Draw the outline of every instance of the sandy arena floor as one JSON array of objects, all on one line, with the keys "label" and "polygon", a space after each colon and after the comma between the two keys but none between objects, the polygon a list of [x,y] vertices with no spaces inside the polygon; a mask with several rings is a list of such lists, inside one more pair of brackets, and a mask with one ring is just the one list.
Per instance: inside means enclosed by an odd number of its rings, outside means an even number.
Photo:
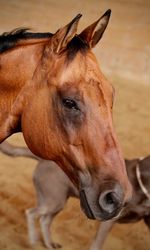
[{"label": "sandy arena floor", "polygon": [[[61,25],[67,22],[82,9],[83,14],[86,14],[81,24],[80,29],[98,16],[97,10],[98,2],[100,9],[114,8],[114,19],[112,17],[113,35],[110,28],[103,39],[101,48],[108,49],[108,59],[104,54],[104,68],[110,67],[112,72],[116,69],[118,60],[112,56],[110,61],[109,51],[123,58],[122,49],[122,45],[126,46],[124,56],[129,49],[136,54],[129,53],[129,57],[125,58],[125,61],[119,61],[120,73],[127,67],[130,73],[136,72],[139,74],[140,67],[146,63],[143,67],[144,79],[148,79],[148,58],[148,40],[148,36],[144,27],[148,24],[149,16],[148,12],[149,0],[144,1],[146,7],[143,7],[142,0],[132,1],[124,0],[125,5],[122,6],[122,1],[117,0],[101,1],[96,0],[92,1],[88,0],[81,1],[69,0],[58,1],[54,0],[43,0],[45,1],[29,0],[24,1],[18,0],[0,0],[0,33],[7,31],[20,26],[33,27],[37,30],[54,32]],[[32,207],[35,203],[35,195],[32,183],[32,174],[36,165],[36,161],[23,158],[12,159],[0,153],[0,250],[31,250],[30,246],[28,245],[26,221],[24,212],[26,208]],[[116,100],[114,110],[114,119],[116,128],[123,150],[125,157],[132,158],[150,154],[150,85],[138,84],[131,81],[110,77],[116,89]],[[81,211],[79,205],[79,201],[74,199],[70,199],[64,210],[54,221],[52,231],[54,240],[55,240],[63,245],[62,250],[87,250],[98,226],[98,222],[88,220]],[[116,225],[107,239],[104,250],[150,250],[150,235],[146,227],[142,222],[134,224],[120,225]],[[123,26],[130,35],[133,34],[133,43],[134,49],[128,47],[122,31]],[[15,135],[8,140],[17,145],[24,145],[21,135]],[[44,250],[44,246],[40,243],[34,248],[37,250]],[[137,53],[143,46],[146,52]],[[132,58],[136,61],[133,68],[131,62]],[[99,58],[101,52],[97,48],[96,52]],[[112,50],[110,46],[110,42],[115,45]],[[142,20],[138,24],[139,16]],[[132,3],[137,1],[137,6]],[[123,15],[128,17],[123,19]],[[128,76],[124,71],[124,75]],[[131,22],[134,22],[134,27]],[[134,29],[132,32],[130,28]],[[139,36],[139,29],[141,35]]]}]

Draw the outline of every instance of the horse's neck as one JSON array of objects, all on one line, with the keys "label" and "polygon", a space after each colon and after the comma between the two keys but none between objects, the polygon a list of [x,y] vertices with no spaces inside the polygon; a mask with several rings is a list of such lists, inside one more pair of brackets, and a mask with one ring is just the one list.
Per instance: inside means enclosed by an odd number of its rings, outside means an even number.
[{"label": "horse's neck", "polygon": [[0,55],[0,142],[6,138],[13,133],[19,131],[19,111],[20,107],[15,107],[16,111],[16,114],[12,113],[12,110],[14,110],[14,105],[16,105],[16,101],[19,97],[21,102],[22,102],[23,95],[20,98],[20,94],[26,86],[28,82],[29,82],[33,75],[39,60],[40,54],[40,50],[43,48],[39,45],[35,45],[37,46],[32,45],[32,46],[19,47]]}]

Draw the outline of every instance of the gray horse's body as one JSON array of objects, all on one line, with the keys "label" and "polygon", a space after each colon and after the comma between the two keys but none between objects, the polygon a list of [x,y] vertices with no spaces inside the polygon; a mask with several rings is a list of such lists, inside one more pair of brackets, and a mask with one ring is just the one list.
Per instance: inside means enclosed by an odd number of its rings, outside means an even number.
[{"label": "gray horse's body", "polygon": [[[30,209],[26,210],[26,214],[27,218],[29,239],[31,244],[35,244],[38,239],[38,236],[35,223],[36,219],[39,219],[44,242],[45,246],[50,249],[60,247],[60,245],[53,242],[51,237],[51,233],[49,232],[53,218],[63,209],[66,202],[69,197],[74,197],[78,198],[79,194],[77,190],[69,179],[64,173],[57,165],[57,164],[51,161],[42,160],[32,154],[27,148],[15,147],[11,145],[6,143],[0,145],[0,150],[9,155],[14,156],[24,156],[34,158],[38,160],[38,164],[34,172],[33,179],[34,184],[37,195],[37,203],[35,207]],[[136,168],[138,163],[141,174],[141,178],[149,193],[150,191],[150,156],[141,160],[137,159],[131,160],[126,160],[126,164],[128,175],[133,187],[133,197],[129,204],[125,207],[120,216],[116,221],[111,220],[106,222],[102,222],[99,228],[96,236],[89,250],[98,250],[102,249],[103,244],[108,233],[112,227],[116,222],[122,223],[135,222],[143,219],[145,223],[150,230],[150,202],[142,191],[136,176]]]}]

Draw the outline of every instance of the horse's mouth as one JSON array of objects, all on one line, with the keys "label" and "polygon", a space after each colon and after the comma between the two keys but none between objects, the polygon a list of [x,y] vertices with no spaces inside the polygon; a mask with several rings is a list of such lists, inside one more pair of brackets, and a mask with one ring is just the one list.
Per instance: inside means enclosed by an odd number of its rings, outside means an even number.
[{"label": "horse's mouth", "polygon": [[96,219],[90,207],[86,197],[85,191],[82,189],[80,192],[80,201],[81,207],[86,215],[89,219],[94,219],[92,220]]}]

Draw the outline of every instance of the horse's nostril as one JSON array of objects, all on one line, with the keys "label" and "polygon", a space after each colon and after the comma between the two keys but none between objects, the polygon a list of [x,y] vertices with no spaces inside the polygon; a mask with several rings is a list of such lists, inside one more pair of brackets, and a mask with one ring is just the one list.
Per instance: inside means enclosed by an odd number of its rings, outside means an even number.
[{"label": "horse's nostril", "polygon": [[101,194],[99,198],[99,204],[104,213],[110,214],[115,213],[117,213],[119,208],[121,207],[122,203],[122,201],[115,191],[113,191],[109,190],[111,191],[106,191]]},{"label": "horse's nostril", "polygon": [[106,203],[109,205],[116,203],[115,202],[115,198],[113,194],[113,192],[108,193],[105,197],[106,201]]}]

